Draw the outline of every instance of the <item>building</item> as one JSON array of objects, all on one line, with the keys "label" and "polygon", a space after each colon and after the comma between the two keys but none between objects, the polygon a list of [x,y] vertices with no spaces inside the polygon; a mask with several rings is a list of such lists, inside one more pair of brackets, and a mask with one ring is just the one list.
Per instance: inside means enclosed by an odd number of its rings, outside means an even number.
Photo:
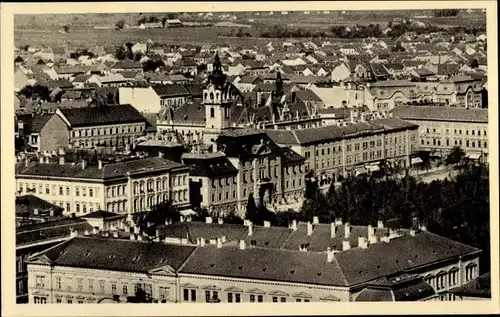
[{"label": "building", "polygon": [[85,215],[103,209],[107,211],[123,214],[142,212],[161,202],[171,200],[174,205],[180,207],[189,206],[189,198],[188,167],[160,157],[150,157],[106,164],[100,161],[96,164],[90,164],[85,160],[70,163],[65,161],[64,155],[60,155],[56,162],[48,158],[41,157],[40,162],[33,162],[19,163],[16,170],[17,192],[21,195],[29,193],[64,209],[66,214]]},{"label": "building", "polygon": [[449,291],[452,300],[466,301],[475,300],[491,300],[491,273],[489,272],[475,278],[471,280],[465,284],[461,286],[454,288]]},{"label": "building", "polygon": [[371,296],[377,285],[384,288],[382,301],[393,300],[386,295],[393,292],[400,301],[448,299],[448,291],[473,279],[478,275],[480,250],[439,236],[426,231],[425,227],[410,230],[387,228],[382,221],[375,226],[354,226],[339,220],[330,224],[292,222],[290,228],[273,227],[268,223],[263,226],[214,223],[207,218],[207,223],[188,223],[169,224],[157,232],[156,242],[136,241],[144,238],[133,234],[130,240],[98,237],[76,237],[31,257],[28,265],[29,303],[96,303],[116,295],[122,298],[134,295],[134,291],[140,287],[156,302],[189,302],[346,302],[361,301]]},{"label": "building", "polygon": [[70,239],[70,228],[82,232],[93,229],[87,222],[80,218],[58,219],[53,221],[49,221],[24,225],[16,228],[16,303],[28,303],[28,275],[27,264],[29,256],[42,251],[69,239]]},{"label": "building", "polygon": [[64,218],[65,217],[61,215],[64,209],[32,195],[25,195],[16,197],[16,228],[18,227],[25,226],[31,224],[41,223],[49,221],[52,221]]},{"label": "building", "polygon": [[483,161],[488,161],[488,109],[474,109],[445,107],[425,106],[403,106],[395,108],[392,112],[392,115],[401,119],[418,125],[419,143],[418,148],[422,151],[428,151],[437,155],[442,156],[447,155],[452,148],[456,146],[461,147],[471,159],[479,159]]},{"label": "building", "polygon": [[180,106],[186,102],[190,96],[190,94],[183,85],[179,84],[167,84],[163,85],[156,85],[152,86],[152,88],[160,99],[160,105],[162,109],[167,108],[172,108],[174,109]]},{"label": "building", "polygon": [[158,113],[161,111],[162,107],[160,98],[152,87],[136,87],[133,86],[129,87],[119,87],[118,92],[119,104],[129,104],[133,106],[136,110],[142,113]]},{"label": "building", "polygon": [[21,139],[24,145],[24,148],[29,151],[41,151],[41,152],[58,150],[61,147],[65,147],[69,145],[69,131],[67,126],[63,119],[56,114],[44,114],[42,115],[30,115],[18,116],[17,126],[19,139]]},{"label": "building", "polygon": [[386,118],[348,124],[344,126],[327,126],[298,130],[266,130],[266,132],[274,142],[284,147],[289,147],[294,151],[306,158],[305,165],[306,171],[314,170],[319,180],[320,185],[327,185],[349,175],[356,175],[377,170],[380,162],[384,161],[395,166],[410,166],[411,156],[418,150],[418,125],[394,118]]},{"label": "building", "polygon": [[139,111],[129,104],[121,105],[109,105],[102,107],[92,107],[73,109],[59,109],[55,112],[66,124],[66,130],[69,135],[68,141],[71,146],[83,148],[90,148],[98,146],[113,147],[113,146],[122,147],[133,144],[137,138],[145,134],[147,120],[139,113]]}]

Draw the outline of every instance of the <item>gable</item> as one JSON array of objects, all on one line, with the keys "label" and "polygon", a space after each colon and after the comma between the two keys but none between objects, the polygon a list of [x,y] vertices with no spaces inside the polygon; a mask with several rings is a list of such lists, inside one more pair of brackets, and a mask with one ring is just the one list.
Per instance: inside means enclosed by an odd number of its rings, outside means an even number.
[{"label": "gable", "polygon": [[29,264],[46,265],[51,265],[52,263],[52,262],[46,255],[42,254],[43,255],[34,256],[34,257],[29,259]]},{"label": "gable", "polygon": [[248,290],[247,293],[256,294],[265,294],[266,292],[260,289],[256,288],[252,288]]},{"label": "gable", "polygon": [[164,266],[150,270],[149,271],[150,274],[167,275],[171,275],[175,274],[175,270],[170,266],[168,265],[166,265]]}]

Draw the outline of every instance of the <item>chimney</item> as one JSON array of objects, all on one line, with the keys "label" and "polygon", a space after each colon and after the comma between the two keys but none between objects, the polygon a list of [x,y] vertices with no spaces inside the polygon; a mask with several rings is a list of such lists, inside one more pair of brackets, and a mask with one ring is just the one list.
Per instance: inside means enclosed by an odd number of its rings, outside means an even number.
[{"label": "chimney", "polygon": [[85,236],[88,236],[89,235],[89,231],[87,230],[85,230],[84,233]]},{"label": "chimney", "polygon": [[337,229],[334,222],[332,222],[331,225],[331,238],[335,238],[336,236],[336,229]]},{"label": "chimney", "polygon": [[70,238],[76,237],[78,235],[78,231],[76,230],[70,230]]},{"label": "chimney", "polygon": [[27,167],[31,162],[29,158],[26,158],[25,161],[25,166]]},{"label": "chimney", "polygon": [[39,215],[39,209],[38,208],[34,208],[33,213],[34,211],[34,215]]},{"label": "chimney", "polygon": [[52,209],[50,209],[49,213],[50,217],[54,217],[54,210]]},{"label": "chimney", "polygon": [[291,227],[293,231],[296,231],[297,229],[297,220],[293,220],[292,223]]},{"label": "chimney", "polygon": [[367,248],[366,238],[364,237],[358,237],[358,247],[363,248]]},{"label": "chimney", "polygon": [[310,236],[312,235],[313,229],[313,224],[311,222],[307,222],[307,235]]},{"label": "chimney", "polygon": [[93,227],[92,232],[94,235],[98,234],[98,230],[99,231],[97,227]]},{"label": "chimney", "polygon": [[328,247],[327,250],[327,262],[329,262],[329,263],[333,262],[334,256],[334,251],[333,253],[332,248]]},{"label": "chimney", "polygon": [[217,238],[217,248],[222,248],[222,239],[221,238]]},{"label": "chimney", "polygon": [[187,217],[186,215],[186,222],[191,222],[192,220],[192,216],[188,215]]},{"label": "chimney", "polygon": [[203,247],[205,246],[206,242],[204,238],[200,238],[200,246]]},{"label": "chimney", "polygon": [[143,239],[142,235],[138,234],[140,235],[137,235],[137,239],[138,241],[142,241]]},{"label": "chimney", "polygon": [[335,225],[342,225],[343,223],[342,222],[342,218],[336,218],[335,221]]},{"label": "chimney", "polygon": [[180,222],[185,222],[185,220],[184,216],[181,215],[180,218]]},{"label": "chimney", "polygon": [[221,239],[222,243],[225,243],[227,241],[227,237],[226,236],[222,236]]},{"label": "chimney", "polygon": [[351,246],[350,245],[350,241],[348,240],[344,240],[343,243],[343,251],[349,250]]},{"label": "chimney", "polygon": [[102,160],[99,159],[98,162],[98,168],[100,171],[103,167],[103,163]]},{"label": "chimney", "polygon": [[351,223],[347,222],[345,224],[345,238],[348,239],[349,239],[350,235],[351,227],[350,229],[350,224]]},{"label": "chimney", "polygon": [[212,217],[206,217],[206,222],[207,224],[211,224],[212,222]]},{"label": "chimney", "polygon": [[267,228],[271,227],[271,222],[269,221],[264,221],[264,227],[268,227]]},{"label": "chimney", "polygon": [[374,229],[372,225],[368,225],[368,237],[369,237],[375,234],[375,233]]},{"label": "chimney", "polygon": [[87,167],[87,163],[86,160],[82,160],[81,165],[82,165],[82,169],[85,169]]},{"label": "chimney", "polygon": [[369,238],[369,242],[370,244],[374,244],[378,242],[377,236],[374,234],[372,235],[370,235]]},{"label": "chimney", "polygon": [[410,234],[411,236],[415,236],[416,234],[416,230],[414,229],[410,229]]},{"label": "chimney", "polygon": [[50,163],[50,158],[47,156],[45,159],[45,163],[48,163],[46,164]]},{"label": "chimney", "polygon": [[382,220],[378,220],[378,222],[377,227],[380,228],[384,228],[384,222]]},{"label": "chimney", "polygon": [[225,222],[224,221],[222,217],[221,219],[219,216],[218,220],[218,224],[221,225]]},{"label": "chimney", "polygon": [[113,235],[114,238],[118,238],[119,236],[117,231],[115,231],[114,230]]},{"label": "chimney", "polygon": [[60,155],[62,156],[59,156],[59,163],[60,165],[64,165],[65,163],[65,159],[64,155]]},{"label": "chimney", "polygon": [[159,157],[161,158],[165,157],[164,156],[163,152],[159,151],[158,154]]},{"label": "chimney", "polygon": [[314,216],[313,219],[313,224],[319,224],[319,217],[318,216]]},{"label": "chimney", "polygon": [[248,236],[252,236],[253,234],[253,224],[251,223],[249,223],[248,228]]},{"label": "chimney", "polygon": [[40,156],[39,161],[39,163],[43,164],[44,163],[44,159],[43,156]]},{"label": "chimney", "polygon": [[240,250],[245,250],[246,246],[246,244],[245,240],[240,240],[239,242],[239,246]]},{"label": "chimney", "polygon": [[131,234],[130,236],[130,240],[133,241],[136,239],[135,234]]}]

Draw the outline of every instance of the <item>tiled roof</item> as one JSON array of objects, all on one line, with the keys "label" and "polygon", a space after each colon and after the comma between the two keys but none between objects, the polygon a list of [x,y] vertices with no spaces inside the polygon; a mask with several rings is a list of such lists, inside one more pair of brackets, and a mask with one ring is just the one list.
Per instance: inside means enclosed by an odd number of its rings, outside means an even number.
[{"label": "tiled roof", "polygon": [[92,230],[92,226],[82,219],[78,218],[73,218],[71,219],[40,223],[34,225],[24,226],[16,229],[16,246],[22,246],[37,242],[53,240],[62,238],[70,236],[70,229],[78,230],[80,232],[87,230]]},{"label": "tiled roof", "polygon": [[24,125],[24,131],[25,135],[28,135],[32,133],[40,133],[41,130],[53,115],[54,114],[43,114],[45,115],[27,116],[23,116],[22,118]]},{"label": "tiled roof", "polygon": [[299,140],[296,138],[295,134],[292,130],[278,129],[271,129],[269,130],[265,130],[266,134],[275,142],[279,144],[299,144]]},{"label": "tiled roof", "polygon": [[43,163],[35,162],[24,168],[20,168],[16,176],[48,176],[62,178],[70,178],[91,179],[102,180],[126,177],[127,172],[134,173],[146,172],[154,170],[168,170],[185,167],[184,165],[159,157],[148,157],[148,158],[128,160],[128,161],[108,164],[104,164],[102,169],[98,169],[98,166],[90,165],[83,169],[81,164],[75,164],[69,163],[62,165],[58,163]]},{"label": "tiled roof", "polygon": [[415,83],[412,82],[408,80],[387,80],[385,81],[378,81],[374,83],[371,84],[371,87],[392,87],[411,86],[415,86]]},{"label": "tiled roof", "polygon": [[142,69],[142,65],[140,62],[136,62],[129,60],[120,60],[122,61],[118,61],[110,68],[113,69],[134,69],[138,68]]},{"label": "tiled roof", "polygon": [[138,272],[147,272],[153,269],[163,267],[169,267],[174,270],[177,270],[191,254],[195,248],[191,246],[177,245],[172,245],[161,243],[151,243],[143,241],[135,241],[104,238],[94,238],[76,237],[57,246],[47,250],[41,253],[49,258],[53,265],[70,267],[91,268],[119,271]]},{"label": "tiled roof", "polygon": [[227,176],[231,175],[235,175],[239,172],[228,159],[227,157],[223,156],[208,158],[183,158],[183,162],[190,167],[190,176],[207,176],[211,178],[214,177],[226,175]]},{"label": "tiled roof", "polygon": [[189,93],[183,85],[177,84],[167,84],[163,85],[153,85],[152,87],[157,94],[161,97],[172,97],[185,96],[189,96],[190,94]]},{"label": "tiled roof", "polygon": [[202,104],[201,100],[196,99],[192,101],[188,101],[173,111],[173,118],[174,123],[179,124],[184,124],[205,125],[205,108]]},{"label": "tiled roof", "polygon": [[100,210],[98,211],[92,212],[83,216],[82,218],[90,218],[99,219],[112,218],[117,216],[121,216],[121,215],[111,212]]},{"label": "tiled roof", "polygon": [[445,107],[423,106],[401,106],[395,108],[393,111],[393,116],[398,117],[404,120],[424,120],[445,121],[468,122],[488,123],[488,109],[475,109],[457,108]]},{"label": "tiled roof", "polygon": [[122,105],[110,105],[102,107],[92,107],[73,109],[61,109],[62,115],[68,120],[72,127],[79,127],[105,125],[123,123],[132,123],[145,122],[146,120],[134,107],[129,104],[124,104]]},{"label": "tiled roof", "polygon": [[16,197],[16,215],[24,215],[29,214],[30,216],[34,215],[34,209],[38,209],[41,216],[43,214],[48,215],[50,210],[54,210],[55,215],[61,214],[64,209],[60,207],[42,199],[36,196],[30,195],[26,195],[22,196]]},{"label": "tiled roof", "polygon": [[321,102],[322,100],[312,91],[308,89],[304,90],[300,90],[296,92],[296,96],[306,103],[306,101],[317,102]]},{"label": "tiled roof", "polygon": [[451,289],[449,292],[457,296],[474,297],[487,298],[491,298],[491,274],[492,273],[488,272],[465,284],[459,287]]},{"label": "tiled roof", "polygon": [[342,287],[345,283],[340,268],[336,262],[328,263],[326,254],[309,252],[296,252],[278,249],[251,247],[243,251],[236,247],[228,247],[218,248],[211,246],[204,247],[198,247],[188,259],[180,272],[198,274],[267,280],[304,283],[324,285],[337,285]]}]

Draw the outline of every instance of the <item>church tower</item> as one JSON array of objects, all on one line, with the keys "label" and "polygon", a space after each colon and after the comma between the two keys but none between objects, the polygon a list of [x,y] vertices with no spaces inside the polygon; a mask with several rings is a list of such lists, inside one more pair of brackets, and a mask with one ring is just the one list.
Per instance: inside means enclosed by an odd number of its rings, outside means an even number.
[{"label": "church tower", "polygon": [[[221,61],[217,53],[214,60],[212,73],[209,75],[207,84],[203,91],[203,105],[205,108],[205,115],[206,123],[204,137],[204,143],[215,145],[216,137],[225,129],[230,128],[231,107],[232,101],[230,93],[231,86],[227,81],[227,76],[223,74]],[[216,151],[215,146],[214,147],[214,151]]]}]

